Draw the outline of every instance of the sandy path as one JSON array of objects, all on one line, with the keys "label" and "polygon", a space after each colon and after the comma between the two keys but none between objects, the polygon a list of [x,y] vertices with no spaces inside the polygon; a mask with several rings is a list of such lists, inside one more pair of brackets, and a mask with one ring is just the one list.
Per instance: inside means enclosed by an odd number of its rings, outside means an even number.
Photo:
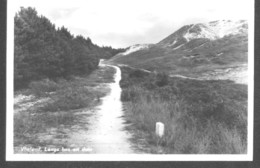
[{"label": "sandy path", "polygon": [[101,105],[97,107],[96,114],[89,118],[89,126],[88,134],[89,146],[93,149],[92,153],[115,153],[119,154],[124,153],[128,154],[130,153],[134,153],[134,151],[129,140],[131,138],[131,134],[130,134],[124,129],[125,125],[124,120],[122,117],[123,113],[122,108],[122,103],[120,100],[121,93],[121,89],[119,83],[121,79],[121,71],[118,67],[110,65],[100,65],[103,66],[110,66],[116,69],[116,72],[114,76],[115,82],[110,84],[111,92],[107,96],[103,97]]},{"label": "sandy path", "polygon": [[[33,135],[35,142],[27,142],[26,144],[16,145],[14,150],[18,153],[67,153],[106,154],[113,153],[122,154],[137,153],[130,140],[132,135],[125,129],[126,124],[123,117],[122,103],[120,99],[121,93],[121,89],[119,83],[121,79],[121,70],[115,66],[102,64],[99,66],[109,66],[116,69],[116,72],[113,77],[115,82],[101,85],[106,88],[110,88],[110,92],[104,97],[100,99],[102,103],[92,109],[81,109],[70,111],[37,113],[33,113],[33,116],[37,115],[41,116],[43,114],[50,118],[58,119],[60,118],[64,120],[57,126],[53,126],[51,125],[41,132],[38,132]],[[17,111],[25,112],[36,104],[40,100],[30,100],[34,97],[20,95],[16,96]]]}]

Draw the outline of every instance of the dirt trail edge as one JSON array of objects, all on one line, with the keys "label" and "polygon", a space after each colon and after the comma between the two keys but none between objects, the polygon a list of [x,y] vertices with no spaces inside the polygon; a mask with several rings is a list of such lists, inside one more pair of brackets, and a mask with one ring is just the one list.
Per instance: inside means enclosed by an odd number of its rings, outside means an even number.
[{"label": "dirt trail edge", "polygon": [[108,153],[125,154],[137,153],[133,149],[130,141],[131,135],[124,129],[125,127],[124,119],[121,117],[123,116],[122,103],[120,99],[121,93],[121,89],[119,83],[121,79],[121,70],[117,66],[101,64],[100,66],[109,66],[115,68],[116,72],[114,76],[114,83],[110,83],[111,92],[107,96],[103,97],[101,105],[96,108],[97,109],[96,114],[89,118],[89,128],[88,133],[89,147],[93,149],[91,153],[100,153],[104,154]]}]

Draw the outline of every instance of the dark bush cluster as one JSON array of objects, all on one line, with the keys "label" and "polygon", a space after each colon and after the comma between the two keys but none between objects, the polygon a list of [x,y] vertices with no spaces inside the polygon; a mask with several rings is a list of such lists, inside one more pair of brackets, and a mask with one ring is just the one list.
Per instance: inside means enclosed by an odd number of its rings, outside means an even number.
[{"label": "dark bush cluster", "polygon": [[59,95],[56,99],[54,96],[54,100],[53,102],[48,104],[48,106],[44,106],[42,110],[45,111],[56,111],[65,110],[63,111],[74,109],[78,109],[90,106],[90,102],[91,104],[93,97],[94,99],[94,95],[85,88],[83,87],[76,87],[70,86],[65,89],[60,89],[57,94],[58,95]]},{"label": "dark bush cluster", "polygon": [[38,81],[34,81],[29,84],[29,87],[33,93],[37,96],[42,96],[46,94],[47,93],[53,92],[57,90],[59,86],[58,85],[57,83],[51,80],[47,79],[45,79]]},{"label": "dark bush cluster", "polygon": [[14,76],[15,88],[26,86],[32,81],[48,78],[53,79],[62,77],[63,78],[67,78],[73,75],[83,75],[88,74],[97,68],[100,58],[109,58],[118,53],[124,51],[124,49],[114,49],[110,47],[100,47],[92,43],[91,38],[86,38],[80,35],[76,36],[72,35],[65,27],[55,28],[55,25],[49,21],[46,17],[38,15],[36,10],[30,7],[28,8],[23,8],[15,15],[14,22],[15,29],[14,34],[15,38],[14,59]]}]

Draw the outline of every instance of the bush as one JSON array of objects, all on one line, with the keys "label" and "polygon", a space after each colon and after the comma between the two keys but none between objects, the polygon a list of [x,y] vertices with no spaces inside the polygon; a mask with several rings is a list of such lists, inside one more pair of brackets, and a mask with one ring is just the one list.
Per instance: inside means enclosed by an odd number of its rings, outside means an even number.
[{"label": "bush", "polygon": [[129,76],[131,78],[141,78],[147,76],[147,72],[145,72],[141,70],[132,70],[134,71],[130,73]]},{"label": "bush", "polygon": [[[135,129],[144,132],[149,135],[146,139],[149,144],[153,146],[159,146],[163,148],[165,153],[198,153],[209,154],[226,153],[230,154],[237,153],[246,153],[247,143],[247,86],[241,85],[228,81],[199,81],[177,78],[170,78],[164,75],[149,75],[142,78],[143,80],[136,80],[134,77],[130,78],[125,74],[129,71],[123,70],[123,77],[121,82],[124,86],[122,92],[122,101],[126,101],[125,106],[127,106],[126,116],[127,120],[133,123]],[[165,134],[160,140],[155,134],[155,122],[163,122],[165,125]]]},{"label": "bush", "polygon": [[22,143],[20,141],[25,144],[29,143],[31,144],[35,144],[36,142],[36,140],[34,136],[37,132],[38,134],[40,130],[44,130],[45,129],[45,125],[43,124],[42,119],[37,116],[29,114],[31,113],[29,112],[25,112],[21,113],[15,113],[14,116],[14,145]]},{"label": "bush", "polygon": [[59,86],[58,85],[58,84],[53,81],[49,79],[43,79],[43,80],[31,82],[29,85],[29,87],[33,93],[34,94],[37,96],[42,96],[47,94],[45,93],[53,92],[57,90]]},{"label": "bush", "polygon": [[63,111],[69,110],[78,109],[90,106],[93,99],[94,99],[94,95],[90,92],[84,87],[77,87],[69,86],[69,87],[62,89],[57,92],[58,97],[54,97],[54,101],[51,103],[50,103],[41,110],[46,111],[60,111],[65,110]]},{"label": "bush", "polygon": [[157,86],[161,87],[167,85],[169,81],[168,76],[166,73],[160,73],[158,74],[157,74],[156,78],[157,78],[156,82]]}]

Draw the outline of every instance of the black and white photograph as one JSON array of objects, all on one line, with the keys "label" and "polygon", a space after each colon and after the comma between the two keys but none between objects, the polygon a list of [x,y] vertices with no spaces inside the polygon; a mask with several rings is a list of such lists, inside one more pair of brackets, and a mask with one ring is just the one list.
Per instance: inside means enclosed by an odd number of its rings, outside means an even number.
[{"label": "black and white photograph", "polygon": [[252,161],[253,157],[254,48],[254,0],[81,0],[7,0],[7,92],[6,159],[12,161]]}]

